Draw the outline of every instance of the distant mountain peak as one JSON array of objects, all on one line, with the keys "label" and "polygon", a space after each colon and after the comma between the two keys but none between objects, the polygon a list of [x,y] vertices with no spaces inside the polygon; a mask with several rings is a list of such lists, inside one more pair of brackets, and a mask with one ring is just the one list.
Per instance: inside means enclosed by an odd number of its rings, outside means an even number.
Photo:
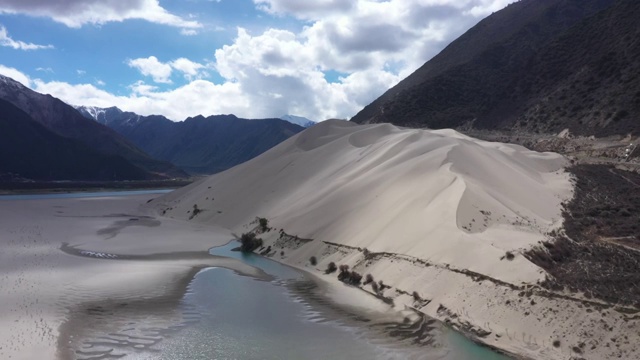
[{"label": "distant mountain peak", "polygon": [[121,124],[132,126],[136,125],[140,120],[141,116],[134,113],[124,111],[114,106],[106,108],[91,106],[74,106],[76,110],[80,112],[84,117],[110,127],[112,127],[112,121],[117,121]]},{"label": "distant mountain peak", "polygon": [[293,115],[290,115],[286,114],[288,115],[283,115],[279,118],[281,119],[289,122],[306,128],[312,126],[316,124],[316,122],[307,118]]}]

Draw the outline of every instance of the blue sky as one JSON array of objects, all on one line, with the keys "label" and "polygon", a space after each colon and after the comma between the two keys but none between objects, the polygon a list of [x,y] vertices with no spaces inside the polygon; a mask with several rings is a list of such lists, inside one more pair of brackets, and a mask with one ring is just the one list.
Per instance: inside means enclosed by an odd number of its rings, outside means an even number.
[{"label": "blue sky", "polygon": [[454,39],[487,15],[507,5],[511,0],[267,0],[59,0],[3,0],[0,4],[0,72],[13,77],[37,91],[54,95],[73,105],[115,106],[142,114],[162,114],[176,121],[199,114],[233,113],[245,117],[271,117],[288,113],[318,120],[329,118],[348,118],[433,56]]}]

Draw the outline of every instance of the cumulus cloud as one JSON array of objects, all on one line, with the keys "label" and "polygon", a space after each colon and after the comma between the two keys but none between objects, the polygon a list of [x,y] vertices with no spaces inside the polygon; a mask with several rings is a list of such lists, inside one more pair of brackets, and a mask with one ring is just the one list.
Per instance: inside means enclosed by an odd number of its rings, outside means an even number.
[{"label": "cumulus cloud", "polygon": [[12,39],[9,35],[7,30],[4,26],[0,25],[0,46],[10,47],[17,50],[34,50],[47,49],[51,49],[54,47],[51,45],[40,45],[31,43],[27,43],[22,41]]},{"label": "cumulus cloud", "polygon": [[346,12],[354,8],[358,2],[357,0],[313,0],[309,1],[289,0],[253,0],[258,8],[269,13],[282,15],[291,14],[300,18],[316,18],[327,14],[331,14],[337,12]]},{"label": "cumulus cloud", "polygon": [[170,13],[160,5],[158,0],[134,0],[128,1],[114,0],[4,0],[0,2],[0,13],[21,14],[40,17],[47,17],[73,28],[78,28],[86,24],[94,24],[98,25],[110,22],[118,22],[130,19],[140,19],[155,23],[186,29],[195,30],[203,26],[196,21],[185,20],[178,16]]},{"label": "cumulus cloud", "polygon": [[205,65],[192,61],[186,58],[181,58],[165,63],[161,62],[156,56],[151,56],[147,58],[130,59],[126,62],[129,66],[138,70],[145,76],[151,76],[156,83],[163,83],[167,84],[172,83],[171,76],[174,70],[183,73],[185,79],[190,80],[198,79],[208,75],[204,69],[206,69]]},{"label": "cumulus cloud", "polygon": [[32,83],[30,78],[26,75],[20,71],[14,68],[5,66],[0,64],[0,75],[5,75],[3,76],[9,77],[19,82],[23,85],[27,87],[31,87]]},{"label": "cumulus cloud", "polygon": [[183,73],[185,78],[189,80],[197,79],[207,75],[207,73],[203,71],[206,67],[206,66],[196,62],[194,62],[186,58],[179,58],[170,62],[169,65],[174,69],[178,71]]},{"label": "cumulus cloud", "polygon": [[126,62],[130,67],[135,68],[140,71],[142,75],[147,76],[151,76],[155,82],[160,83],[171,83],[170,79],[172,71],[172,67],[170,65],[160,62],[155,56],[151,56],[147,58],[130,59]]},{"label": "cumulus cloud", "polygon": [[90,84],[71,84],[63,82],[46,82],[35,79],[33,89],[39,92],[51,94],[70,104],[77,105],[89,105],[101,107],[108,107],[116,105],[123,110],[130,111],[143,115],[161,114],[173,120],[183,120],[187,117],[203,114],[238,113],[237,109],[247,109],[251,106],[242,95],[237,84],[228,83],[217,85],[211,82],[202,80],[195,80],[184,86],[168,91],[159,91],[154,86],[139,82],[130,87],[130,93],[124,96],[116,95]]},{"label": "cumulus cloud", "polygon": [[[35,87],[74,104],[102,106],[116,106],[143,114],[162,114],[174,120],[200,114],[234,113],[239,116],[252,118],[277,116],[288,113],[319,120],[330,118],[349,118],[439,52],[450,42],[491,12],[499,9],[514,0],[317,0],[313,1],[281,0],[254,0],[255,5],[269,15],[290,16],[304,20],[304,27],[298,30],[270,28],[256,33],[238,27],[236,37],[226,45],[214,50],[214,58],[211,64],[198,63],[183,57],[175,59],[159,59],[153,56],[126,61],[128,65],[139,70],[142,75],[151,77],[155,83],[170,83],[172,76],[179,73],[190,83],[165,91],[143,80],[129,86],[129,95],[116,96],[89,84],[78,84],[32,81]],[[206,80],[208,71],[217,72],[223,80],[219,84]]]}]

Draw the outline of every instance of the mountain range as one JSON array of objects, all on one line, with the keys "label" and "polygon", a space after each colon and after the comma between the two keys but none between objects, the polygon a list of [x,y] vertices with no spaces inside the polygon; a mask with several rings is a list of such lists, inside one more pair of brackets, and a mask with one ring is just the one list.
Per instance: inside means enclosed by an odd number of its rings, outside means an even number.
[{"label": "mountain range", "polygon": [[[88,121],[71,106],[52,96],[38,93],[26,87],[13,79],[0,75],[0,98],[12,104],[26,114],[31,119],[56,135],[79,142],[101,154],[121,157],[148,174],[147,178],[164,178],[187,177],[186,173],[169,162],[157,160],[146,154],[118,133],[103,125],[92,121]],[[22,140],[31,141],[28,137]]]},{"label": "mountain range", "polygon": [[[190,174],[207,174],[222,171],[250,159],[304,129],[300,126],[280,119],[247,120],[228,115],[190,118],[182,122],[174,122],[162,116],[142,116],[115,108],[73,107],[52,96],[38,93],[10,78],[0,75],[0,141],[2,141],[0,159],[0,180],[5,181],[46,180],[89,180],[93,181],[130,180],[147,180],[190,177]],[[292,117],[290,121],[300,121],[310,126],[312,122],[305,118]]]},{"label": "mountain range", "polygon": [[359,112],[351,120],[358,123],[376,123],[385,122],[412,127],[478,129],[554,134],[568,128],[572,134],[598,136],[640,134],[640,62],[640,2],[633,0],[523,0],[512,4],[481,21],[408,77]]},{"label": "mountain range", "polygon": [[[76,109],[87,118],[109,127],[127,139],[154,158],[170,162],[193,174],[210,174],[222,171],[253,158],[304,129],[303,127],[281,119],[261,119],[253,120],[239,118],[233,115],[198,116],[175,122],[159,115],[145,116],[123,111],[116,107],[102,108],[81,106]],[[296,117],[291,119],[310,125],[310,120]]]},{"label": "mountain range", "polygon": [[63,137],[55,133],[36,121],[23,111],[8,101],[0,99],[0,176],[5,180],[26,179],[37,180],[147,180],[153,178],[151,174],[132,164],[122,157],[117,155],[108,155],[101,153],[79,141]]}]

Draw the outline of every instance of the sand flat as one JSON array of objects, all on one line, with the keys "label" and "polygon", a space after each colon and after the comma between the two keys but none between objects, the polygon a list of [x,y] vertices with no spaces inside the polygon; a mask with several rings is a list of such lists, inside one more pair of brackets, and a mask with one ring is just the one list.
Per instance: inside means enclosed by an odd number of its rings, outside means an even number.
[{"label": "sand flat", "polygon": [[[83,329],[77,327],[87,325],[82,312],[103,311],[110,305],[140,304],[145,311],[154,311],[167,325],[179,321],[180,314],[171,311],[184,293],[185,288],[197,269],[207,266],[222,266],[256,276],[263,275],[255,269],[232,259],[220,259],[207,255],[208,248],[226,243],[233,236],[221,229],[203,225],[192,225],[167,219],[157,220],[147,218],[139,205],[158,195],[142,195],[129,197],[34,200],[0,200],[0,313],[0,359],[34,359],[75,358],[74,351],[78,346],[69,335],[82,333]],[[86,256],[71,255],[60,250],[63,243],[90,253]],[[138,260],[106,260],[98,258],[107,254],[136,255]],[[122,226],[121,221],[131,222],[131,226]]]}]

